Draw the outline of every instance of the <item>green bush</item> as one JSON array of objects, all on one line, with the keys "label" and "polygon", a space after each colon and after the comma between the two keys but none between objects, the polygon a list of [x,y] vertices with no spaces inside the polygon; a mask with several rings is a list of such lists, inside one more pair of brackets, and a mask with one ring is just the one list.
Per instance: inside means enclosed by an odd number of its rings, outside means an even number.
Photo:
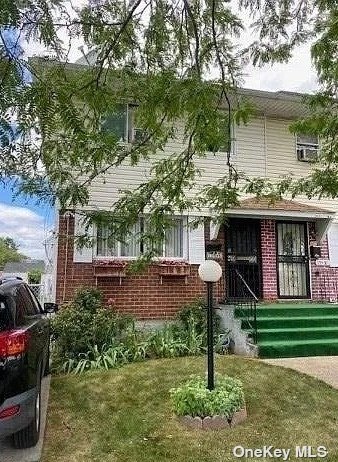
[{"label": "green bush", "polygon": [[169,390],[171,397],[175,413],[180,416],[186,415],[204,417],[208,416],[221,415],[228,418],[232,416],[234,412],[240,410],[245,404],[243,388],[241,381],[227,376],[217,376],[214,390],[211,391],[207,389],[205,379],[199,377],[195,377],[191,379],[185,384],[180,387]]},{"label": "green bush", "polygon": [[76,360],[80,355],[84,355],[96,346],[100,351],[106,346],[119,344],[126,331],[134,328],[134,320],[128,316],[117,315],[114,310],[102,307],[101,304],[102,297],[100,293],[97,289],[85,289],[77,292],[73,302],[63,306],[59,313],[55,317],[52,322],[52,332],[55,343],[55,353],[56,359],[62,362],[68,359]]},{"label": "green bush", "polygon": [[[136,330],[133,317],[118,314],[110,308],[102,308],[102,294],[96,289],[81,289],[76,294],[72,303],[65,304],[52,322],[52,332],[55,340],[54,345],[53,358],[54,370],[79,373],[91,369],[103,368],[107,369],[117,367],[130,362],[143,360],[149,358],[175,357],[185,355],[197,355],[206,351],[206,311],[200,301],[196,302],[184,308],[179,315],[180,322],[165,325],[160,329],[148,332]],[[219,337],[216,333],[215,340],[215,350]],[[220,324],[216,320],[216,332]]]},{"label": "green bush", "polygon": [[188,354],[188,348],[184,338],[180,334],[180,330],[174,325],[166,325],[161,329],[157,330],[150,334],[147,340],[147,356],[157,358],[182,356],[180,355]]},{"label": "green bush", "polygon": [[[195,300],[195,301],[184,306],[181,311],[178,312],[177,318],[181,324],[182,327],[188,337],[193,333],[201,338],[203,347],[206,347],[207,343],[207,306],[204,300]],[[214,339],[214,343],[217,344],[221,331],[220,322],[221,320],[218,314],[214,312],[213,321]]]}]

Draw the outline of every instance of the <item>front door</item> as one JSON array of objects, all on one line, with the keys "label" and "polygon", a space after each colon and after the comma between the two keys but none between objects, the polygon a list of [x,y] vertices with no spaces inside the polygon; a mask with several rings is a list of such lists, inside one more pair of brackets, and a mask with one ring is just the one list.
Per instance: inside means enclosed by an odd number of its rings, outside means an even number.
[{"label": "front door", "polygon": [[278,296],[281,298],[309,298],[310,294],[309,287],[309,265],[307,237],[306,223],[279,222],[277,225],[277,261],[278,283]]},{"label": "front door", "polygon": [[260,224],[259,220],[249,219],[233,219],[229,221],[229,225],[226,229],[225,236],[225,247],[227,255],[226,258],[227,262],[226,267],[226,284],[227,298],[241,298],[246,295],[248,296],[247,290],[243,285],[243,279],[256,297],[260,299],[262,295],[261,284],[260,239]]}]

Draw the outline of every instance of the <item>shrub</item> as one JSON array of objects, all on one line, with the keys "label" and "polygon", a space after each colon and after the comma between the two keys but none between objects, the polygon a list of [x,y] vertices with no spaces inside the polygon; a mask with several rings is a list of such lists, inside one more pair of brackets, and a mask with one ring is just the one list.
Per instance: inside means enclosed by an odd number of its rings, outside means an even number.
[{"label": "shrub", "polygon": [[205,379],[198,377],[191,378],[188,382],[180,387],[171,389],[170,393],[175,413],[180,416],[186,415],[197,416],[203,418],[207,416],[220,415],[224,416],[228,418],[232,416],[234,412],[240,410],[245,404],[243,388],[241,381],[227,376],[217,376],[215,388],[211,391],[207,389]]},{"label": "shrub", "polygon": [[[79,373],[91,369],[103,368],[107,369],[117,367],[132,361],[138,361],[150,358],[175,357],[185,355],[197,355],[206,351],[206,311],[203,307],[203,303],[199,301],[185,307],[179,315],[180,322],[167,325],[160,329],[148,332],[136,330],[133,317],[118,314],[112,309],[102,307],[102,294],[96,289],[81,289],[76,294],[72,303],[65,304],[52,322],[52,330],[55,342],[55,347],[53,353],[53,360],[54,369],[58,371]],[[215,350],[219,337],[216,333],[215,340]],[[215,327],[219,326],[218,320]]]},{"label": "shrub", "polygon": [[149,357],[174,357],[183,355],[188,352],[188,348],[184,340],[185,339],[180,336],[180,332],[175,325],[166,325],[161,329],[157,330],[150,334],[147,340],[147,348]]},{"label": "shrub", "polygon": [[134,328],[134,323],[133,319],[127,316],[118,315],[114,310],[105,308],[101,306],[102,297],[100,292],[96,289],[85,289],[77,292],[73,302],[63,306],[52,322],[52,333],[56,344],[55,353],[58,359],[62,361],[69,359],[77,360],[80,355],[85,355],[95,346],[101,351],[105,345],[108,346],[119,344],[126,331]]},{"label": "shrub", "polygon": [[[191,342],[195,343],[195,347],[196,353],[203,351],[207,345],[207,306],[204,300],[197,300],[185,306],[184,306],[177,316],[178,319],[186,336],[187,342]],[[220,338],[224,338],[229,332],[222,332],[220,325],[220,316],[215,312],[213,318],[214,341],[215,349],[216,351],[221,350]]]}]

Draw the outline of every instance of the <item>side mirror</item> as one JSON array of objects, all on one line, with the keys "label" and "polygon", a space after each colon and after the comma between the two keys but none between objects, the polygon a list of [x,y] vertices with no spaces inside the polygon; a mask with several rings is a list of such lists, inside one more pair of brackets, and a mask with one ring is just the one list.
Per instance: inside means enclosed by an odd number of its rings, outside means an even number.
[{"label": "side mirror", "polygon": [[58,304],[50,302],[46,302],[48,303],[44,303],[44,312],[45,314],[49,314],[56,313],[58,310]]}]

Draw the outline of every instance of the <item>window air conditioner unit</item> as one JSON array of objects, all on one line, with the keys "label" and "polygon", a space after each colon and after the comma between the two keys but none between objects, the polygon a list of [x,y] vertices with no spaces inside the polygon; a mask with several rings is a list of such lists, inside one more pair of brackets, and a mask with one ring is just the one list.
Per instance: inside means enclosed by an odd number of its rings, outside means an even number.
[{"label": "window air conditioner unit", "polygon": [[133,131],[133,141],[138,143],[143,141],[145,139],[146,135],[145,131],[142,129],[138,128],[134,128]]},{"label": "window air conditioner unit", "polygon": [[306,162],[314,162],[318,160],[318,148],[314,146],[304,146],[298,148],[297,151],[298,156],[298,160]]}]

